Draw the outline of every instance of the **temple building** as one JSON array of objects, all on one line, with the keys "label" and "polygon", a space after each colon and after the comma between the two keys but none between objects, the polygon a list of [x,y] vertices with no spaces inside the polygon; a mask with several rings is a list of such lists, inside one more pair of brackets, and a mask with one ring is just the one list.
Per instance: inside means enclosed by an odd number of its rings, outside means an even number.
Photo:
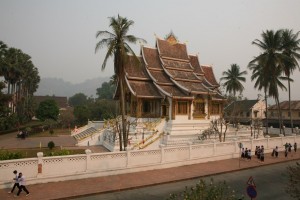
[{"label": "temple building", "polygon": [[222,114],[225,99],[219,91],[220,86],[216,80],[212,67],[208,65],[201,65],[197,55],[192,55],[188,54],[186,44],[179,42],[172,32],[164,39],[156,38],[156,44],[155,48],[144,46],[141,47],[141,52],[139,58],[140,62],[136,62],[133,56],[130,56],[125,65],[125,72],[126,90],[125,88],[126,111],[127,115],[137,118],[165,118],[169,120],[181,120],[185,121],[192,120],[207,120],[219,118]]}]

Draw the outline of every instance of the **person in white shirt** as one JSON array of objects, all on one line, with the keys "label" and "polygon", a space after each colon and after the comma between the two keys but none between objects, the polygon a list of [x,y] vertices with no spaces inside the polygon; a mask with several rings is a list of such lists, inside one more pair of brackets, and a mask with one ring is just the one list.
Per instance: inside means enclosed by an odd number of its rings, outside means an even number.
[{"label": "person in white shirt", "polygon": [[15,176],[13,179],[14,183],[12,190],[7,193],[13,193],[13,192],[15,188],[15,187],[19,188],[19,184],[17,170],[14,170],[13,172]]},{"label": "person in white shirt", "polygon": [[28,196],[30,194],[25,185],[26,185],[26,181],[25,176],[22,176],[24,175],[20,172],[18,177],[19,185],[19,190],[17,194],[18,197],[22,190],[23,190],[27,193],[26,196]]}]

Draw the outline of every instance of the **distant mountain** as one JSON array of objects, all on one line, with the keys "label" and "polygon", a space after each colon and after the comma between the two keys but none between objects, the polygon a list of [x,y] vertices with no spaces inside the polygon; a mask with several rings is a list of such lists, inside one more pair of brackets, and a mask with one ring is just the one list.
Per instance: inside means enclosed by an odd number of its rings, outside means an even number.
[{"label": "distant mountain", "polygon": [[91,96],[96,97],[96,89],[101,87],[102,83],[104,82],[108,82],[110,79],[110,77],[97,77],[99,78],[90,79],[78,84],[73,84],[69,82],[64,81],[63,79],[53,78],[42,78],[39,84],[39,87],[34,95],[47,96],[45,95],[53,96],[51,95],[58,96],[63,96],[70,97],[76,94],[77,93],[82,93],[89,97]]}]

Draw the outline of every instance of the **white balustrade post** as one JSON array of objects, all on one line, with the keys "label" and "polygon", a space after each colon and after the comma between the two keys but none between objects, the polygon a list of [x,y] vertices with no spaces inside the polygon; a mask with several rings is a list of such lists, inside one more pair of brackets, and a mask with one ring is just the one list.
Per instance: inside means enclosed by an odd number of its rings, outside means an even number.
[{"label": "white balustrade post", "polygon": [[193,159],[192,158],[192,142],[188,142],[189,146],[189,160]]},{"label": "white balustrade post", "polygon": [[126,156],[127,158],[126,162],[126,166],[127,168],[130,164],[130,159],[131,161],[130,157],[131,153],[130,155],[130,148],[127,147],[126,152]]},{"label": "white balustrade post", "polygon": [[86,170],[87,172],[90,168],[91,157],[90,157],[92,152],[91,151],[90,149],[86,149],[85,151],[86,155]]},{"label": "white balustrade post", "polygon": [[43,160],[43,152],[39,152],[37,153],[38,161],[38,172],[37,177],[41,177],[42,175],[42,173],[43,169],[42,171],[43,166],[42,168]]},{"label": "white balustrade post", "polygon": [[214,139],[213,144],[213,155],[216,155],[216,141]]},{"label": "white balustrade post", "polygon": [[166,145],[163,144],[158,145],[160,146],[161,152],[161,161],[159,162],[164,163],[164,146]]}]

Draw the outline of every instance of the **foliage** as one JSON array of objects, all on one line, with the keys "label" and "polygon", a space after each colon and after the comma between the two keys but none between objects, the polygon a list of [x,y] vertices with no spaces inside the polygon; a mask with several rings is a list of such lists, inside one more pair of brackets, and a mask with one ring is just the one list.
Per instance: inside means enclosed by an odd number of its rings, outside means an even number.
[{"label": "foliage", "polygon": [[57,151],[52,151],[48,153],[45,154],[45,156],[60,156],[67,155],[71,155],[71,151],[64,149]]},{"label": "foliage", "polygon": [[245,71],[240,72],[240,67],[236,64],[231,64],[231,68],[226,71],[225,71],[221,74],[224,76],[220,79],[223,81],[226,81],[222,84],[225,86],[226,92],[230,93],[228,94],[233,94],[234,97],[236,95],[236,91],[237,92],[243,93],[242,92],[244,89],[244,87],[241,82],[245,82],[246,80],[247,79],[243,76],[247,74],[247,72]]},{"label": "foliage", "polygon": [[73,107],[86,105],[88,101],[88,100],[86,95],[82,93],[78,93],[69,98],[69,105]]},{"label": "foliage", "polygon": [[[18,121],[21,123],[31,120],[33,113],[33,104],[32,100],[33,94],[37,89],[40,78],[38,74],[38,69],[36,68],[31,60],[31,57],[19,49],[13,48],[9,48],[0,40],[0,76],[3,76],[7,85],[7,95],[14,95],[14,102],[10,105],[12,114],[16,114],[18,117]],[[0,100],[1,104],[2,102],[1,98]],[[8,121],[7,119],[4,120]]]},{"label": "foliage", "polygon": [[289,166],[287,169],[288,174],[289,178],[289,180],[288,184],[286,188],[286,192],[292,197],[296,199],[300,199],[300,163],[298,162],[297,161],[296,166]]},{"label": "foliage", "polygon": [[70,109],[63,111],[61,111],[61,112],[58,119],[59,122],[63,128],[66,127],[70,128],[70,126],[74,123],[75,119],[75,117],[73,113],[73,110],[68,110]]},{"label": "foliage", "polygon": [[99,88],[97,88],[97,92],[96,94],[98,95],[98,99],[108,99],[112,100],[113,98],[114,93],[116,88],[116,86],[114,85],[112,80],[109,81],[111,82],[105,82],[101,84],[103,85]]},{"label": "foliage", "polygon": [[23,158],[23,156],[21,152],[13,152],[5,151],[1,150],[0,153],[0,160],[8,160],[15,159],[19,159]]},{"label": "foliage", "polygon": [[282,74],[286,73],[287,76],[291,73],[297,62],[290,57],[286,52],[287,45],[283,38],[286,33],[282,30],[272,31],[274,30],[265,30],[261,35],[263,40],[256,39],[251,43],[256,46],[263,51],[251,61],[248,66],[253,72],[251,79],[253,80],[256,79],[255,86],[258,90],[264,89],[265,95],[267,95],[274,98],[277,106],[279,115],[278,116],[280,131],[284,133],[281,109],[279,105],[279,88],[286,90],[286,88],[282,82],[282,81],[287,80],[289,84],[290,80],[289,76],[283,78]]},{"label": "foliage", "polygon": [[80,125],[82,125],[87,124],[87,123],[91,116],[91,112],[88,106],[86,105],[82,105],[80,106],[76,106],[74,109],[74,115],[76,119],[76,122]]},{"label": "foliage", "polygon": [[206,183],[205,181],[201,179],[196,185],[195,187],[189,188],[186,187],[184,191],[178,194],[170,194],[170,196],[168,200],[216,200],[237,200],[238,198],[234,191],[229,187],[225,181],[224,182],[214,183],[212,178],[210,183]]},{"label": "foliage", "polygon": [[89,105],[89,107],[91,111],[91,117],[90,119],[94,120],[98,120],[111,119],[116,117],[117,116],[118,102],[113,100],[110,100],[103,99],[99,100],[96,100],[94,103]]},{"label": "foliage", "polygon": [[50,150],[51,150],[55,147],[55,143],[52,141],[48,142],[48,145],[47,145]]},{"label": "foliage", "polygon": [[42,121],[45,121],[47,119],[51,119],[56,121],[58,118],[59,113],[59,109],[57,103],[52,99],[48,99],[44,101],[43,101],[39,104],[38,109],[36,111],[36,117]]}]

